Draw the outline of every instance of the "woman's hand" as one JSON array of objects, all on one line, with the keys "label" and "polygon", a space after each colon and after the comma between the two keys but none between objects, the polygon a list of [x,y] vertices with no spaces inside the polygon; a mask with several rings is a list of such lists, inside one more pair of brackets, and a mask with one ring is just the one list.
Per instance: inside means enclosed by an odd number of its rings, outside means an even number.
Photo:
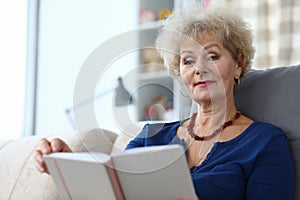
[{"label": "woman's hand", "polygon": [[36,167],[39,172],[44,173],[49,173],[45,163],[43,159],[43,155],[45,155],[56,152],[72,152],[72,151],[68,145],[63,141],[60,139],[56,138],[50,141],[44,138],[42,139],[41,139],[38,147],[35,151],[34,153],[34,157],[36,162]]}]

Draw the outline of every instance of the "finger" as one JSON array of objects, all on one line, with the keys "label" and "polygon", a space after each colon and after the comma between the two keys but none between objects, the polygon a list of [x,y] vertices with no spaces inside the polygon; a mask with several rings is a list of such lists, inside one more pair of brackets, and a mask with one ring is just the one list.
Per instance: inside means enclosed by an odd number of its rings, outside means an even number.
[{"label": "finger", "polygon": [[64,147],[63,152],[72,152],[71,148],[65,143],[64,142]]},{"label": "finger", "polygon": [[34,154],[34,158],[36,162],[35,161],[35,165],[37,169],[37,170],[43,173],[45,172],[48,173],[48,171],[45,163],[43,159],[43,155],[41,151],[39,150],[35,150]]},{"label": "finger", "polygon": [[51,147],[53,152],[64,152],[64,151],[66,144],[61,140],[57,138],[56,138],[52,140],[51,141]]},{"label": "finger", "polygon": [[39,143],[39,145],[38,149],[40,149],[41,153],[44,154],[48,154],[52,152],[51,145],[50,147],[50,143],[46,138],[42,138]]},{"label": "finger", "polygon": [[36,168],[39,172],[44,173],[45,173],[49,174],[48,170],[46,166],[46,164],[40,165],[37,163],[35,163]]},{"label": "finger", "polygon": [[33,155],[36,162],[40,164],[41,163],[43,162],[42,156],[44,155],[42,154],[41,150],[38,149],[34,151]]}]

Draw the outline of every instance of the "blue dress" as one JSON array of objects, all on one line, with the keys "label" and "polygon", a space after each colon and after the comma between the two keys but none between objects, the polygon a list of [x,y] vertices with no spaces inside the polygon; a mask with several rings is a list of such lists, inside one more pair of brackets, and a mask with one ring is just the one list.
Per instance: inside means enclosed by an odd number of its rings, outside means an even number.
[{"label": "blue dress", "polygon": [[[216,142],[204,161],[197,167],[191,170],[191,174],[196,193],[200,200],[236,200],[240,199],[255,200],[288,200],[292,199],[294,187],[294,173],[293,164],[286,137],[282,130],[272,125],[258,121],[254,121],[243,133],[231,140],[226,142]],[[184,141],[179,139],[176,134],[176,129],[185,121],[175,121],[177,122],[150,124],[145,125],[140,133],[127,145],[126,149],[137,147],[172,144],[176,143],[185,146]]]}]

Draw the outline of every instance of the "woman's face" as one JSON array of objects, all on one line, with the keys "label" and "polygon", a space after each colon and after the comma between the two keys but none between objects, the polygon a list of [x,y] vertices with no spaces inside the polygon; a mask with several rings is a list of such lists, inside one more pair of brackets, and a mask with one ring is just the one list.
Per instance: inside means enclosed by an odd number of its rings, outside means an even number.
[{"label": "woman's face", "polygon": [[242,63],[234,60],[228,50],[225,48],[220,40],[210,37],[210,39],[200,39],[197,41],[187,41],[182,43],[180,47],[180,75],[190,97],[198,103],[207,103],[223,101],[233,97],[234,79],[240,77],[243,68],[237,64]]}]

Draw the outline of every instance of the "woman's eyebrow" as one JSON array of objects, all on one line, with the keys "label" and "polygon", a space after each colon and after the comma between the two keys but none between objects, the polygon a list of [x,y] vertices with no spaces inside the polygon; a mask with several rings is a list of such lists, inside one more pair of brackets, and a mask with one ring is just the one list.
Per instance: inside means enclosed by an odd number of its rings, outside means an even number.
[{"label": "woman's eyebrow", "polygon": [[[220,46],[218,44],[214,43],[210,44],[206,45],[208,46],[200,46],[202,45],[198,46],[201,47],[201,50],[199,51],[203,52],[207,51],[212,48],[215,48],[220,49]],[[180,55],[187,54],[194,54],[195,52],[196,51],[186,50],[182,50],[181,52],[180,50]]]},{"label": "woman's eyebrow", "polygon": [[212,44],[210,44],[204,47],[203,49],[205,50],[216,47],[216,48],[220,49],[219,45],[214,43]]},{"label": "woman's eyebrow", "polygon": [[180,55],[187,53],[188,54],[193,54],[195,52],[188,50],[184,50],[180,52]]}]

